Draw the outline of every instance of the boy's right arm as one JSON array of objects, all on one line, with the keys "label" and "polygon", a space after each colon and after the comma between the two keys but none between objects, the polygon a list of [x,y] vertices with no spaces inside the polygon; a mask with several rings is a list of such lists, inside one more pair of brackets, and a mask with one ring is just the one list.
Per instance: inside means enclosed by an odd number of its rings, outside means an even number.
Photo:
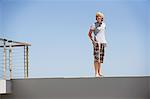
[{"label": "boy's right arm", "polygon": [[92,40],[92,34],[93,30],[90,29],[88,35],[91,40]]}]

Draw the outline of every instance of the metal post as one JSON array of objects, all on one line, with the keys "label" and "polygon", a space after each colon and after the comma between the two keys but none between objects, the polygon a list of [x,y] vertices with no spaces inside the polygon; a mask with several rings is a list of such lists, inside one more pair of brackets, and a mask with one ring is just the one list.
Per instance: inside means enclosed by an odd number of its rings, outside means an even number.
[{"label": "metal post", "polygon": [[25,59],[26,55],[26,49],[24,45],[24,78],[26,78],[26,57]]},{"label": "metal post", "polygon": [[28,46],[24,46],[24,76],[27,80],[28,76]]},{"label": "metal post", "polygon": [[4,76],[3,74],[5,81],[6,79],[6,68],[7,70],[6,65],[7,65],[6,62],[7,64],[6,53],[6,41],[8,40],[4,39],[3,42],[4,40],[4,50],[3,55],[3,59],[4,65],[3,63],[4,67]]},{"label": "metal post", "polygon": [[26,73],[27,77],[27,79],[29,75],[28,72],[28,61],[29,63],[28,58],[28,46],[26,46],[26,58],[27,70],[26,68],[27,75]]},{"label": "metal post", "polygon": [[9,41],[10,45],[9,43],[9,65],[10,75],[10,79],[12,79],[12,41]]}]

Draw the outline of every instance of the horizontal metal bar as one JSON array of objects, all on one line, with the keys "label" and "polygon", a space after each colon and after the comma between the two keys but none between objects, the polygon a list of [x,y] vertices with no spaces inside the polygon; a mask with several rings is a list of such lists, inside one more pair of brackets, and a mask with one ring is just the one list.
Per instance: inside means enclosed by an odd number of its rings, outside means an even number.
[{"label": "horizontal metal bar", "polygon": [[[32,46],[30,45],[11,45],[11,47],[15,47],[26,46]],[[8,47],[10,46],[8,45],[7,45],[4,47]],[[3,47],[5,46],[1,46],[0,47]]]},{"label": "horizontal metal bar", "polygon": [[20,45],[31,46],[31,44],[25,42],[21,42],[10,40],[8,40],[4,38],[0,38],[0,40],[4,41],[8,41],[10,44],[10,42],[19,44]]}]

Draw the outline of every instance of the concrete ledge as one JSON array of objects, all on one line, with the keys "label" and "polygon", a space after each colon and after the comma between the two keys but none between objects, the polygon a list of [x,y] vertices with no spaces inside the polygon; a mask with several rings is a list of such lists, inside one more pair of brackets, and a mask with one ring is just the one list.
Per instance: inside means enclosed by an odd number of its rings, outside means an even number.
[{"label": "concrete ledge", "polygon": [[148,99],[148,89],[149,91],[148,85],[148,81],[149,77],[113,77],[95,78],[91,78],[83,77],[81,78],[40,78],[20,79],[16,79],[12,80],[13,86],[12,94],[4,95],[2,95],[2,99]]}]

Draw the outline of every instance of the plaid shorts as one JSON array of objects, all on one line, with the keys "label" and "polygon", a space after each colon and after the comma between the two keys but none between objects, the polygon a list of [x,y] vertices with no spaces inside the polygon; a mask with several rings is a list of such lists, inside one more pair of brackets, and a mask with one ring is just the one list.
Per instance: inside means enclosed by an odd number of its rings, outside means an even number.
[{"label": "plaid shorts", "polygon": [[97,62],[103,63],[104,57],[104,47],[105,49],[104,43],[99,44],[98,42],[94,41],[93,42],[93,49],[94,61],[99,61]]}]

